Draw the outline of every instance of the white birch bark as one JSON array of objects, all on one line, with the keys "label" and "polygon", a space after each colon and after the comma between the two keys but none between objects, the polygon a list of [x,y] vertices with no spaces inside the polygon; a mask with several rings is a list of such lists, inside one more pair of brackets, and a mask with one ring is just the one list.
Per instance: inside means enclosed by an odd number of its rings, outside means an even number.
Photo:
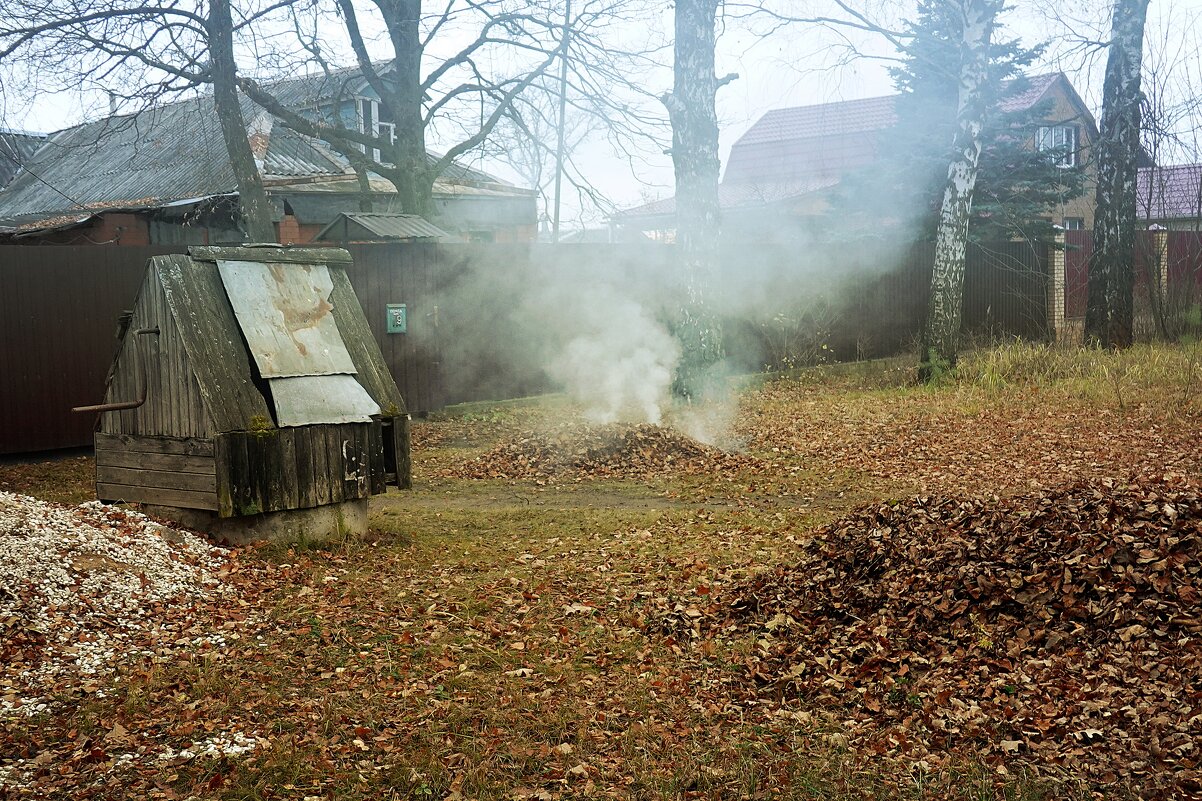
[{"label": "white birch bark", "polygon": [[1140,119],[1142,46],[1149,0],[1116,0],[1113,13],[1112,34],[1106,68],[1100,136],[1094,150],[1098,174],[1092,257],[1089,264],[1087,307],[1085,325],[1085,341],[1114,348],[1131,346],[1133,339],[1133,305]]},{"label": "white birch bark", "polygon": [[949,165],[936,233],[936,241],[929,302],[923,332],[920,356],[920,378],[931,380],[942,370],[954,366],[957,357],[962,313],[965,261],[969,223],[981,149],[981,135],[984,113],[982,90],[985,83],[990,42],[997,14],[1003,5],[999,0],[960,0],[963,22],[956,130],[952,160]]}]

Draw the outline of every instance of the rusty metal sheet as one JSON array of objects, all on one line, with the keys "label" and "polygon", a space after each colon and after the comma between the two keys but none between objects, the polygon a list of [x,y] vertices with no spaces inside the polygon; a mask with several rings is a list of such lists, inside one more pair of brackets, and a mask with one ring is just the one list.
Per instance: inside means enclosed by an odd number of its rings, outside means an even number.
[{"label": "rusty metal sheet", "polygon": [[334,285],[326,265],[317,265],[236,261],[217,261],[218,268],[236,317],[261,375],[266,378],[352,374],[356,371],[331,311],[333,307],[329,299]]},{"label": "rusty metal sheet", "polygon": [[322,424],[369,422],[372,415],[379,415],[382,411],[352,375],[327,375],[323,376],[305,376],[269,379],[269,383],[275,407],[277,424],[281,427],[287,427]]}]

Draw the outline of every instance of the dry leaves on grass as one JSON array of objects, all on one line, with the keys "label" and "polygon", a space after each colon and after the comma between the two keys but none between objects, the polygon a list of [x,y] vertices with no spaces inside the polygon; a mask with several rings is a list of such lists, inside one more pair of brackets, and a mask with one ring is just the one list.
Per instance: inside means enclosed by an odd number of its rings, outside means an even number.
[{"label": "dry leaves on grass", "polygon": [[667,428],[647,424],[590,426],[570,424],[545,432],[522,432],[477,457],[444,472],[449,477],[480,479],[500,478],[511,479],[532,478],[550,480],[597,478],[649,478],[662,476],[730,473],[762,466],[759,461],[749,456],[725,452]]},{"label": "dry leaves on grass", "polygon": [[1202,499],[1196,486],[1176,481],[1095,482],[1003,500],[924,497],[891,506],[871,507],[816,531],[797,562],[741,583],[702,607],[695,597],[666,615],[669,629],[699,642],[703,652],[751,637],[753,644],[743,662],[744,694],[766,700],[801,699],[808,709],[835,710],[844,720],[852,748],[936,764],[955,752],[1001,767],[1019,760],[1040,770],[1068,772],[1102,786],[1131,783],[1142,792],[1177,795],[1202,791],[1202,628],[1197,612],[1202,596]]},{"label": "dry leaves on grass", "polygon": [[757,451],[775,452],[818,472],[844,473],[850,470],[910,487],[907,491],[988,493],[1054,486],[1086,478],[1142,473],[1197,472],[1202,463],[1202,428],[1197,415],[1176,418],[1147,409],[1125,412],[1088,406],[1065,396],[1039,392],[986,399],[978,404],[963,401],[950,394],[883,393],[853,398],[789,382],[781,382],[765,387],[747,398],[739,427]]},{"label": "dry leaves on grass", "polygon": [[[0,492],[0,696],[0,797],[62,797],[85,781],[100,784],[141,760],[157,767],[181,754],[168,742],[144,738],[117,722],[101,737],[71,735],[51,744],[51,727],[42,724],[86,697],[103,698],[115,691],[111,680],[115,671],[139,664],[157,665],[220,652],[237,640],[246,611],[237,592],[225,580],[238,566],[229,553],[188,532],[168,528],[140,514],[91,502],[70,509],[24,496]],[[255,747],[255,740],[238,733],[218,734],[213,738],[182,746],[182,753],[238,754]]]}]

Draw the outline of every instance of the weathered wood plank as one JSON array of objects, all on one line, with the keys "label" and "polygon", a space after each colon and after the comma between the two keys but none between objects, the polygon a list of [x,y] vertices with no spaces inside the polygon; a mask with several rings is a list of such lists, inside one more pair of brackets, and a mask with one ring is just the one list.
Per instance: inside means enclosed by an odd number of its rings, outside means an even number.
[{"label": "weathered wood plank", "polygon": [[338,425],[321,426],[327,457],[327,471],[326,484],[329,489],[329,503],[339,503],[345,500],[345,460],[343,449],[344,439]]},{"label": "weathered wood plank", "polygon": [[310,264],[342,264],[351,263],[352,259],[348,251],[340,248],[259,248],[194,246],[189,248],[188,253],[195,260],[213,262],[218,260]]},{"label": "weathered wood plank", "polygon": [[372,495],[384,493],[386,489],[385,479],[384,436],[383,431],[384,427],[382,421],[373,421],[369,428],[368,435],[369,457],[369,491]]},{"label": "weathered wood plank", "polygon": [[178,489],[208,493],[216,493],[216,474],[177,472],[114,467],[98,465],[96,469],[96,480],[98,484],[114,484],[140,486],[153,488]]},{"label": "weathered wood plank", "polygon": [[176,322],[189,364],[195,375],[215,432],[249,431],[269,425],[272,418],[265,399],[255,384],[241,333],[215,263],[198,263],[182,255],[155,257],[154,262],[169,306]]},{"label": "weathered wood plank", "polygon": [[237,446],[235,439],[229,435],[225,435],[215,438],[216,493],[218,501],[218,513],[220,517],[230,517],[235,515],[236,501],[236,482],[233,469],[235,459],[232,452]]},{"label": "weathered wood plank", "polygon": [[214,474],[216,469],[214,457],[142,452],[130,452],[97,448],[95,454],[97,466],[132,468],[176,472]]},{"label": "weathered wood plank", "polygon": [[335,460],[336,455],[329,452],[329,447],[326,435],[326,426],[310,426],[302,429],[307,435],[308,447],[312,456],[312,461],[314,466],[312,490],[317,505],[324,505],[330,503],[332,495],[330,487],[330,463]]},{"label": "weathered wood plank", "polygon": [[176,438],[132,435],[128,434],[110,434],[99,432],[95,436],[95,445],[97,449],[122,450],[129,452],[171,454],[198,456],[213,456],[215,452],[213,440],[190,438]]},{"label": "weathered wood plank", "polygon": [[315,485],[315,457],[310,429],[308,427],[293,430],[293,437],[294,455],[296,466],[296,477],[298,504],[298,508],[309,508],[319,505]]},{"label": "weathered wood plank", "polygon": [[368,425],[345,425],[340,427],[343,440],[344,467],[343,482],[343,497],[348,500],[367,497],[367,478],[370,465],[366,437]]},{"label": "weathered wood plank", "polygon": [[180,489],[172,489],[113,484],[96,484],[97,497],[105,501],[118,501],[144,503],[214,511],[218,510],[218,505],[216,493],[193,492]]},{"label": "weathered wood plank", "polygon": [[269,477],[268,472],[269,468],[266,444],[268,440],[256,432],[252,434],[242,434],[246,447],[248,476],[252,498],[251,504],[244,509],[243,514],[253,514],[262,513],[270,510]]},{"label": "weathered wood plank", "polygon": [[399,489],[412,489],[411,430],[411,420],[407,414],[393,418],[394,432],[393,446],[395,455],[396,471],[396,483]]},{"label": "weathered wood plank", "polygon": [[278,441],[278,461],[281,485],[281,501],[285,509],[295,509],[300,507],[299,492],[299,467],[296,456],[296,430],[292,428],[280,429]]}]

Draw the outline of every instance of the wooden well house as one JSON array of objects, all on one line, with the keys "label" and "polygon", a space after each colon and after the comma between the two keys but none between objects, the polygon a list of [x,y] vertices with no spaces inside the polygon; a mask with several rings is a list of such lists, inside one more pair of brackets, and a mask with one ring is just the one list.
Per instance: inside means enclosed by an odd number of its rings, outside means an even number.
[{"label": "wooden well house", "polygon": [[108,378],[104,404],[77,410],[100,412],[95,441],[97,498],[107,500],[153,504],[163,514],[192,510],[187,522],[243,518],[360,503],[365,527],[367,498],[393,484],[407,488],[410,477],[408,414],[346,275],[350,254],[337,248],[289,249],[265,246],[244,248],[194,247],[184,254],[152,257],[132,313],[123,318],[119,351]]}]

